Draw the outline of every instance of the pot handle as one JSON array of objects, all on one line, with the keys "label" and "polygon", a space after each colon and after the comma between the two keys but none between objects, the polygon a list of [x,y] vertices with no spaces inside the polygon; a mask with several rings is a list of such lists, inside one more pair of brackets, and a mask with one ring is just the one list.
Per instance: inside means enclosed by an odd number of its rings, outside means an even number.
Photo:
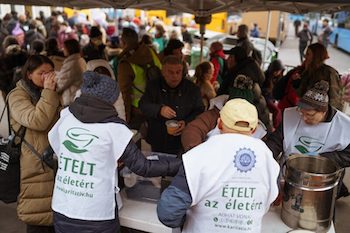
[{"label": "pot handle", "polygon": [[337,182],[339,182],[341,178],[343,173],[344,173],[345,168],[341,168],[337,170]]}]

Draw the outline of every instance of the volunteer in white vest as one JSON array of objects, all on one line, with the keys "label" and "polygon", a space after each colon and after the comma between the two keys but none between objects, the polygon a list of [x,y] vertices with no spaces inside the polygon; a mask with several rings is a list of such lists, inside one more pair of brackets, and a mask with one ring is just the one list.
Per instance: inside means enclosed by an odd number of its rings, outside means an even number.
[{"label": "volunteer in white vest", "polygon": [[80,233],[95,232],[112,233],[119,232],[119,225],[117,204],[115,200],[118,191],[117,166],[117,161],[121,161],[135,173],[142,176],[154,176],[175,175],[182,161],[176,159],[166,158],[155,161],[147,160],[132,141],[132,133],[121,119],[117,115],[113,103],[117,100],[119,93],[117,82],[110,77],[89,71],[83,74],[83,83],[81,87],[81,96],[75,99],[73,103],[62,111],[60,118],[49,133],[49,141],[58,158],[58,170],[56,175],[52,206],[54,213],[54,225],[56,233]]},{"label": "volunteer in white vest", "polygon": [[242,99],[234,99],[227,102],[220,112],[218,123],[221,134],[212,136],[205,142],[192,149],[183,155],[183,165],[169,187],[163,192],[157,208],[159,220],[164,224],[170,227],[176,227],[183,226],[183,232],[190,233],[237,232],[256,233],[261,232],[261,224],[263,216],[269,210],[270,204],[276,199],[278,192],[277,178],[280,170],[278,164],[274,159],[271,152],[261,140],[251,136],[256,129],[258,122],[258,115],[255,106]]},{"label": "volunteer in white vest", "polygon": [[[288,108],[284,110],[282,123],[278,129],[267,138],[266,144],[272,151],[275,158],[284,160],[290,155],[294,153],[301,154],[306,154],[311,156],[316,155],[320,155],[328,158],[334,161],[341,167],[346,167],[350,166],[350,119],[348,116],[329,105],[329,99],[328,94],[329,84],[325,81],[320,81],[312,88],[306,92],[299,102],[297,107]],[[337,197],[349,195],[344,185],[342,189]]]}]

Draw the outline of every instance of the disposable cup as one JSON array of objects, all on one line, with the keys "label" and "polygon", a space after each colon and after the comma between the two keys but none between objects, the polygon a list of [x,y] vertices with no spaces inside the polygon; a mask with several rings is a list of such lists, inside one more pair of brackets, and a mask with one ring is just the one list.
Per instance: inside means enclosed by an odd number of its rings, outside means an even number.
[{"label": "disposable cup", "polygon": [[175,120],[169,120],[165,122],[167,129],[167,133],[170,135],[174,135],[176,130],[179,128],[179,123]]}]

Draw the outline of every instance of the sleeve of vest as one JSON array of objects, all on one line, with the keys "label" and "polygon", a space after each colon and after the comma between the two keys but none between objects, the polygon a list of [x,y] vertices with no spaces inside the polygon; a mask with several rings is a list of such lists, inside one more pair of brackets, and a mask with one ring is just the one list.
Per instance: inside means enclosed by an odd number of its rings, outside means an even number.
[{"label": "sleeve of vest", "polygon": [[174,178],[170,186],[166,189],[163,192],[157,206],[157,212],[159,220],[166,226],[174,228],[183,226],[186,218],[186,214],[187,210],[191,207],[192,202],[192,198],[189,190],[184,170],[183,165],[179,168],[178,174]]},{"label": "sleeve of vest", "polygon": [[178,171],[181,161],[180,159],[169,157],[160,157],[159,160],[148,160],[138,148],[131,139],[120,159],[130,170],[138,175],[146,177],[169,176],[174,176]]}]

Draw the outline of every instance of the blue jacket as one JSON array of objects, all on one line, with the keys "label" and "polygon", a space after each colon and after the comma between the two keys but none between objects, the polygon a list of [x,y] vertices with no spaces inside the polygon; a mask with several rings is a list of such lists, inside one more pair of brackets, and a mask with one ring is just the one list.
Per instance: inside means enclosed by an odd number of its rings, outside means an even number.
[{"label": "blue jacket", "polygon": [[165,225],[172,228],[182,227],[185,221],[186,215],[187,210],[191,208],[192,198],[189,189],[184,168],[182,163],[179,169],[178,173],[174,178],[170,186],[166,189],[163,192],[157,206],[157,212],[159,220]]}]

